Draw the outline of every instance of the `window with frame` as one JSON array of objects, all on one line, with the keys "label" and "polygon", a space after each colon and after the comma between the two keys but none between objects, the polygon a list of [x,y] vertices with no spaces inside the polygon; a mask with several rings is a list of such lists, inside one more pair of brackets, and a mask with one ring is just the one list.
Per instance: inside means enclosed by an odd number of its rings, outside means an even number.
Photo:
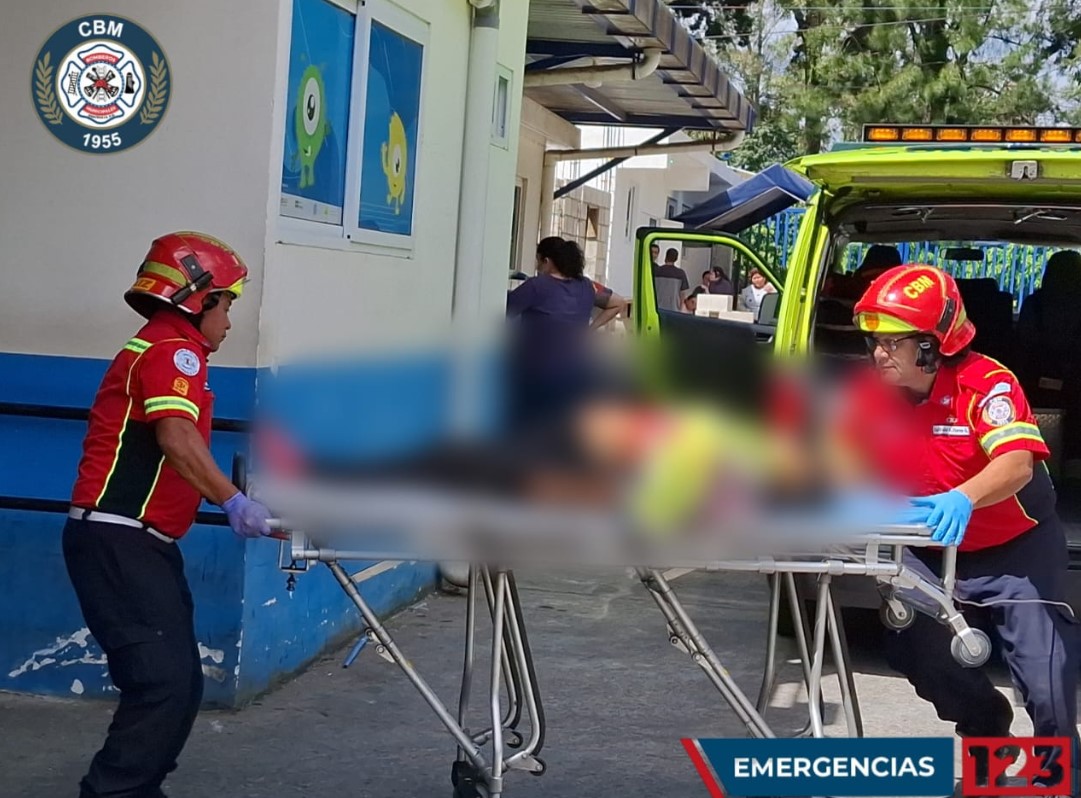
[{"label": "window with frame", "polygon": [[293,0],[292,29],[287,83],[285,139],[281,183],[280,212],[283,216],[323,225],[342,226],[345,200],[345,168],[356,22],[354,14],[329,0]]},{"label": "window with frame", "polygon": [[344,247],[348,241],[411,253],[413,246],[415,195],[422,164],[419,156],[428,24],[384,0],[293,0],[280,206],[282,237],[306,240],[339,240]]},{"label": "window with frame", "polygon": [[500,66],[496,76],[492,126],[492,143],[504,148],[509,147],[509,122],[511,111],[511,87],[512,73],[504,67]]}]

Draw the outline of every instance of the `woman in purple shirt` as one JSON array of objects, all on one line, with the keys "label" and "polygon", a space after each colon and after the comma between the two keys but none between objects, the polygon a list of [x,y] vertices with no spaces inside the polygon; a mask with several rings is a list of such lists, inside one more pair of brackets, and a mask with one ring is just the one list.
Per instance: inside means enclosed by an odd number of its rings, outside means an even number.
[{"label": "woman in purple shirt", "polygon": [[508,293],[507,317],[516,321],[513,327],[510,368],[514,414],[519,422],[533,422],[559,415],[570,408],[585,389],[590,370],[587,355],[587,340],[595,297],[594,285],[584,274],[584,257],[577,243],[550,236],[539,243],[536,256],[537,276],[526,281],[517,289]]}]

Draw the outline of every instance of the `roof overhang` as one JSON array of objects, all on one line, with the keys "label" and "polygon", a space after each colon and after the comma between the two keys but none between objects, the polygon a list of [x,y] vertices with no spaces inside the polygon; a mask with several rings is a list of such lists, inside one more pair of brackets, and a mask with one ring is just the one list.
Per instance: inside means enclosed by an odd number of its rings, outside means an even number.
[{"label": "roof overhang", "polygon": [[[526,61],[527,84],[525,95],[568,121],[579,124],[696,129],[723,132],[750,132],[755,120],[755,110],[730,81],[715,60],[698,43],[663,2],[653,0],[530,0]],[[639,79],[605,80],[600,83],[530,86],[528,76],[542,71],[554,74],[558,70],[640,63],[647,53],[661,52],[660,62],[652,73]]]}]

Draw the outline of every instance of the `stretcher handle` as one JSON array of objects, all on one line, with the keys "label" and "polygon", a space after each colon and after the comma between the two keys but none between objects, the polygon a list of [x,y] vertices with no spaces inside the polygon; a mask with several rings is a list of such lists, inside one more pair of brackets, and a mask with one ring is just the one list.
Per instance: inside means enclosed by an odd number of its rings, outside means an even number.
[{"label": "stretcher handle", "polygon": [[274,538],[272,539],[287,541],[291,540],[290,534],[284,530],[284,522],[280,519],[272,518],[268,520],[268,524],[272,530],[270,534],[265,537]]},{"label": "stretcher handle", "polygon": [[[236,451],[232,460],[231,481],[236,488],[247,495],[248,479],[247,458],[242,452]],[[269,519],[269,526],[273,530],[267,537],[277,540],[286,541],[291,540],[291,536],[283,530],[283,524],[281,519]]]}]

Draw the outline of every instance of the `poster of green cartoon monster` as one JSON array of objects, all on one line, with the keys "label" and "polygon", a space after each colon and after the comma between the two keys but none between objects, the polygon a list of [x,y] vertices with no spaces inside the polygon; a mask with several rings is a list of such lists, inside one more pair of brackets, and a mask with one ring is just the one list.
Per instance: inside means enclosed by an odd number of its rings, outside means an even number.
[{"label": "poster of green cartoon monster", "polygon": [[327,129],[325,88],[320,70],[313,65],[309,65],[302,76],[297,101],[295,117],[296,135],[301,170],[299,186],[305,188],[315,184],[314,165],[324,141]]},{"label": "poster of green cartoon monster", "polygon": [[346,135],[351,95],[356,19],[355,15],[327,0],[293,0],[293,5],[282,163],[280,213],[284,216],[327,224],[342,225],[344,217],[346,170]]},{"label": "poster of green cartoon monster", "polygon": [[415,198],[417,153],[419,142],[424,46],[377,20],[372,21],[369,45],[365,118],[363,134],[358,228],[403,236],[412,235]]}]

